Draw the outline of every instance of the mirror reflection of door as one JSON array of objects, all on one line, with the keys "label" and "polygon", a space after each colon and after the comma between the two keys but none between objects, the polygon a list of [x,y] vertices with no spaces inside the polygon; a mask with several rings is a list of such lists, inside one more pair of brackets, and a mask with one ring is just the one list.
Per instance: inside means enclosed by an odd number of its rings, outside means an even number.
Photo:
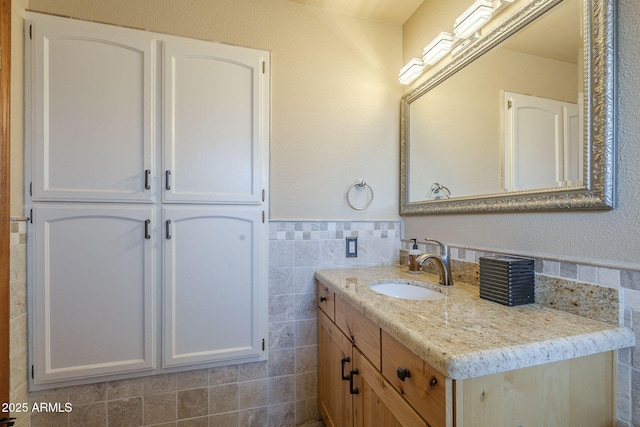
[{"label": "mirror reflection of door", "polygon": [[578,105],[574,103],[563,102],[545,98],[513,93],[504,91],[504,161],[505,191],[514,191],[582,185],[582,160],[583,154]]}]

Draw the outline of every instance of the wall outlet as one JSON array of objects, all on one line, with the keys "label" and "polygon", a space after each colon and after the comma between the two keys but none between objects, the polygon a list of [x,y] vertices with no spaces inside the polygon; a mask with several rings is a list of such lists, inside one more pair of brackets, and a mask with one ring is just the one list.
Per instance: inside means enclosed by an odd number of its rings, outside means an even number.
[{"label": "wall outlet", "polygon": [[346,237],[346,257],[349,258],[357,257],[357,237]]}]

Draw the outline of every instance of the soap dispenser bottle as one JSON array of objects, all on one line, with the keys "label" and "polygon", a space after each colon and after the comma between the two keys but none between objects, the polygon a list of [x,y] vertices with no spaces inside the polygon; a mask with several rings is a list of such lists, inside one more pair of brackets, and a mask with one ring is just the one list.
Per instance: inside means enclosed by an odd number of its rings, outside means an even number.
[{"label": "soap dispenser bottle", "polygon": [[421,252],[418,248],[417,239],[409,239],[413,241],[413,245],[412,249],[408,252],[409,256],[409,272],[416,273],[421,272],[421,265],[415,260],[420,254],[421,256]]}]

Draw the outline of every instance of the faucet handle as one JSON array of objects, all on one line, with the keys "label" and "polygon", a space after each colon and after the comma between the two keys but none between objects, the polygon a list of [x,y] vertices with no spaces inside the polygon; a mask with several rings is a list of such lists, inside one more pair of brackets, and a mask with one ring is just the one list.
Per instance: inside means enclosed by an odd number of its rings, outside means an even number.
[{"label": "faucet handle", "polygon": [[427,237],[426,236],[425,241],[425,242],[430,243],[434,243],[440,246],[440,255],[443,256],[447,256],[449,252],[449,246],[437,240]]}]

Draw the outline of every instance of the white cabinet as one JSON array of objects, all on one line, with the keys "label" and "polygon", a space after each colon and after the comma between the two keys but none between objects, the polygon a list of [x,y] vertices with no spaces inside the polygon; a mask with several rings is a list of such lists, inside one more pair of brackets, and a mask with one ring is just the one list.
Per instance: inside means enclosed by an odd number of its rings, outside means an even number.
[{"label": "white cabinet", "polygon": [[265,253],[262,235],[265,229],[262,225],[261,213],[251,206],[242,208],[225,206],[203,207],[172,207],[164,207],[163,222],[164,329],[165,333],[163,357],[165,366],[177,366],[202,362],[256,356],[263,353],[264,340],[262,302],[267,300],[265,262],[261,258]]},{"label": "white cabinet", "polygon": [[264,57],[235,47],[190,40],[164,42],[164,109],[163,166],[165,185],[163,200],[167,202],[190,202],[243,203],[262,203],[263,175],[260,160],[264,155],[260,149],[265,146],[261,141],[266,135],[262,128],[267,125],[268,106],[262,103],[265,87],[262,83]]},{"label": "white cabinet", "polygon": [[504,136],[505,146],[504,150],[505,180],[504,186],[507,191],[517,191],[530,189],[551,188],[576,185],[582,185],[583,146],[581,132],[578,104],[504,91]]},{"label": "white cabinet", "polygon": [[34,389],[146,374],[266,359],[267,318],[268,208],[268,52],[38,14],[29,12],[26,33],[27,148],[26,152],[27,210],[34,224],[28,234],[30,283],[33,290],[30,326]]},{"label": "white cabinet", "polygon": [[38,383],[44,384],[65,379],[77,379],[123,372],[136,372],[154,369],[156,365],[154,348],[156,341],[156,276],[154,249],[156,238],[151,226],[155,221],[154,207],[148,206],[86,205],[41,204],[33,207],[32,252],[34,258],[32,308],[32,342],[34,350],[34,375]]},{"label": "white cabinet", "polygon": [[84,22],[45,17],[29,27],[27,37],[31,37],[29,62],[34,65],[30,78],[26,83],[27,102],[31,101],[27,114],[31,119],[27,124],[27,132],[32,134],[33,175],[27,182],[32,181],[33,201],[127,201],[152,202],[155,192],[148,181],[152,179],[154,156],[154,120],[156,107],[154,97],[154,67],[156,44],[151,34]]}]

